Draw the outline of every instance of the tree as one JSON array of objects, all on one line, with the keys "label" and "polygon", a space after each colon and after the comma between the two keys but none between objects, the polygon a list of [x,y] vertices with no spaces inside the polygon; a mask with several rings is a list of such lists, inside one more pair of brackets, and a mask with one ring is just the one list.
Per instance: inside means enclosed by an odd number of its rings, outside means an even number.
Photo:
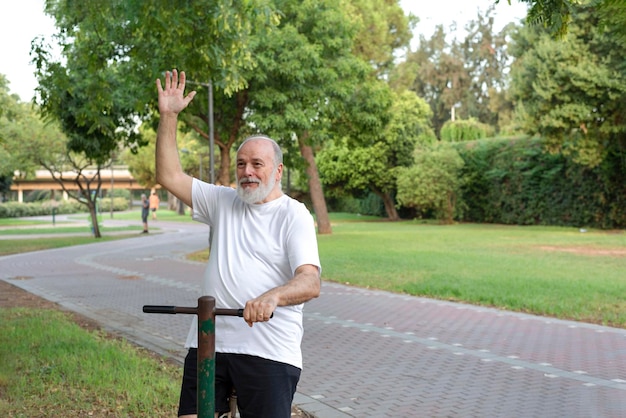
[{"label": "tree", "polygon": [[[367,136],[344,137],[342,141],[335,141],[332,146],[325,147],[318,156],[319,167],[325,185],[335,189],[340,189],[355,193],[369,190],[381,198],[389,220],[395,221],[400,219],[397,211],[394,197],[396,193],[399,168],[413,166],[413,153],[417,144],[425,145],[433,142],[435,137],[430,126],[431,111],[427,103],[409,91],[394,94],[392,99],[389,90],[382,89],[377,95],[368,90],[368,96],[373,97],[376,103],[393,100],[388,107],[372,114],[383,112],[388,113],[389,121],[379,120],[380,127],[371,126],[372,130],[380,132],[379,136],[367,140]],[[385,99],[384,94],[390,95]]]},{"label": "tree", "polygon": [[[155,164],[156,132],[145,124],[140,127],[142,135],[147,141],[147,145],[135,150],[129,149],[125,149],[122,154],[122,159],[128,166],[129,171],[141,186],[152,189],[157,186]],[[203,167],[207,167],[205,159],[204,143],[197,133],[193,131],[184,133],[179,131],[178,138],[178,142],[180,153],[181,166],[185,172],[198,178],[202,178]],[[168,191],[168,208],[171,210],[177,210],[184,213],[184,204],[179,199]]]},{"label": "tree", "polygon": [[247,120],[249,125],[278,139],[286,150],[289,163],[297,168],[303,167],[307,174],[309,190],[320,233],[332,232],[322,187],[317,170],[315,156],[329,138],[342,135],[340,131],[365,132],[359,125],[368,119],[356,116],[365,97],[362,87],[373,75],[373,67],[353,53],[354,39],[358,28],[350,18],[350,4],[346,2],[308,0],[304,1],[285,0],[276,3],[284,15],[278,29],[259,40],[257,59],[258,66],[251,80],[248,95],[250,114]]},{"label": "tree", "polygon": [[45,124],[37,112],[37,108],[30,104],[21,102],[17,95],[9,95],[5,77],[0,74],[0,185],[0,201],[6,200],[15,174],[22,178],[30,178],[40,166],[39,159],[41,155],[56,148],[57,144],[66,140],[56,124]]},{"label": "tree", "polygon": [[[208,144],[210,139],[209,118],[208,82],[212,85],[214,96],[214,142],[219,153],[217,184],[231,185],[230,151],[244,129],[242,125],[247,103],[246,90],[257,65],[254,50],[254,39],[272,31],[278,23],[280,15],[273,4],[264,0],[254,0],[243,2],[200,0],[188,3],[183,7],[174,8],[170,7],[160,8],[152,2],[121,2],[135,4],[124,12],[132,22],[132,33],[140,35],[125,39],[117,39],[120,43],[129,42],[134,71],[139,74],[152,73],[156,79],[164,69],[177,68],[186,72],[189,90],[196,90],[198,94],[195,99],[181,116],[183,122],[182,131],[193,130]],[[149,101],[155,105],[156,95],[152,84],[148,83]]]},{"label": "tree", "polygon": [[476,18],[466,25],[467,34],[463,40],[451,39],[442,26],[438,26],[432,36],[428,39],[421,35],[417,50],[408,52],[405,61],[400,63],[391,73],[390,82],[394,88],[407,88],[415,92],[429,103],[433,112],[432,124],[438,136],[444,123],[457,117],[464,119],[474,118],[493,127],[505,127],[509,124],[512,106],[505,96],[509,79],[508,72],[511,60],[507,48],[510,33],[515,25],[506,26],[500,33],[495,33],[493,27],[493,6],[484,13],[478,13]]},{"label": "tree", "polygon": [[[260,130],[278,139],[287,152],[287,157],[291,163],[304,168],[307,174],[310,195],[317,220],[318,233],[332,233],[324,196],[315,161],[315,146],[323,142],[329,131],[334,117],[332,109],[337,109],[338,103],[349,95],[359,78],[364,76],[367,69],[365,63],[357,59],[351,52],[355,26],[349,22],[343,8],[346,3],[327,0],[321,1],[307,0],[303,1],[283,0],[276,3],[284,15],[277,31],[271,33],[262,40],[264,53],[257,55],[259,69],[263,70],[249,94],[251,113],[248,121]],[[302,157],[303,161],[292,158],[294,154]]]},{"label": "tree", "polygon": [[[11,111],[4,114],[13,113],[13,117],[8,125],[9,129],[4,130],[1,122],[0,129],[3,133],[5,147],[8,156],[13,162],[13,167],[23,179],[31,177],[36,169],[43,167],[48,170],[53,178],[69,196],[87,207],[90,213],[94,236],[101,237],[97,220],[97,200],[100,194],[101,181],[100,170],[102,164],[98,164],[95,158],[86,157],[84,153],[71,151],[71,141],[63,132],[57,121],[44,121],[31,105],[17,103],[18,107]],[[74,183],[76,187],[69,187],[68,183]]]},{"label": "tree", "polygon": [[[540,26],[545,28],[549,31],[553,38],[562,38],[568,31],[572,18],[576,19],[575,14],[576,7],[582,3],[580,1],[572,0],[518,0],[519,2],[528,3],[529,8],[526,23],[533,26]],[[599,27],[603,30],[609,28],[621,44],[626,46],[626,11],[623,0],[590,0],[584,4],[594,8],[599,18],[598,23]],[[501,0],[496,0],[496,4],[499,4]],[[511,0],[506,1],[511,5]]]},{"label": "tree", "polygon": [[[247,113],[245,124],[235,120],[231,125],[245,132],[258,130],[277,138],[286,151],[287,164],[294,168],[305,171],[309,190],[320,234],[332,232],[322,186],[319,178],[315,156],[329,138],[338,135],[338,130],[355,127],[354,117],[345,117],[359,111],[354,106],[356,96],[363,100],[359,86],[375,74],[378,65],[384,67],[391,58],[389,51],[408,40],[405,20],[397,19],[390,23],[383,23],[388,15],[396,16],[400,9],[396,2],[386,2],[379,16],[373,18],[374,8],[356,9],[353,4],[370,4],[366,1],[305,1],[283,0],[276,3],[283,15],[276,30],[257,37],[254,41],[257,66],[250,76],[250,87],[233,101],[232,114],[244,118],[244,109]],[[398,32],[388,38],[394,45],[367,62],[354,55],[356,34],[364,21],[376,21],[377,29]],[[235,128],[229,134],[232,143]]]},{"label": "tree", "polygon": [[[91,215],[93,232],[96,238],[101,237],[97,219],[97,201],[102,183],[100,170],[109,165],[115,152],[122,146],[142,146],[142,139],[135,129],[137,121],[138,108],[135,100],[137,88],[129,86],[124,91],[114,87],[127,68],[125,62],[110,62],[111,46],[103,43],[96,30],[88,30],[99,27],[100,22],[88,15],[64,28],[57,38],[62,48],[62,60],[52,57],[41,39],[35,50],[36,74],[39,82],[37,101],[44,116],[50,121],[57,121],[68,139],[65,152],[55,154],[48,160],[41,158],[40,162],[65,189],[64,180],[68,175],[65,171],[69,169],[74,172],[70,176],[81,193],[73,193],[67,190],[70,196],[87,206]],[[58,22],[64,23],[68,16],[61,14],[68,10],[57,4],[58,8],[52,9]]]},{"label": "tree", "polygon": [[[564,36],[567,32],[574,16],[576,8],[581,2],[574,0],[518,0],[529,4],[529,8],[528,15],[526,20],[529,25],[540,26],[547,28],[551,35],[556,38]],[[584,4],[596,8],[599,19],[598,25],[602,28],[610,28],[621,43],[626,46],[626,10],[622,0],[590,0]],[[497,5],[501,0],[496,0]],[[510,5],[512,0],[507,0]]]},{"label": "tree", "polygon": [[[183,7],[162,7],[154,2],[128,2],[120,0],[105,2],[76,2],[68,0],[46,0],[46,12],[54,17],[59,31],[54,37],[60,46],[62,59],[53,58],[45,39],[38,40],[33,48],[39,81],[38,100],[47,118],[60,120],[62,128],[69,138],[67,156],[83,155],[84,159],[70,158],[75,162],[81,161],[75,168],[83,167],[82,161],[93,164],[98,172],[120,147],[137,148],[145,144],[135,128],[139,120],[148,116],[156,101],[153,81],[163,70],[164,63],[170,68],[178,65],[199,73],[202,66],[212,77],[219,78],[223,90],[233,91],[245,84],[239,69],[249,67],[252,63],[244,41],[254,23],[270,22],[274,17],[273,12],[256,0],[234,4],[228,1],[196,1]],[[85,198],[95,220],[95,205],[90,194]],[[197,50],[194,55],[181,46],[185,44]],[[99,236],[97,228],[94,235]]]},{"label": "tree", "polygon": [[474,118],[497,129],[509,121],[512,110],[512,103],[505,98],[509,83],[509,72],[511,60],[508,50],[511,32],[518,26],[513,23],[506,26],[499,32],[494,31],[494,19],[493,14],[495,10],[493,6],[484,12],[484,14],[478,13],[475,19],[469,22],[466,27],[467,34],[461,44],[461,50],[470,81],[469,87],[465,92],[461,105],[467,118]]},{"label": "tree", "polygon": [[458,209],[457,203],[460,193],[461,181],[460,172],[464,164],[463,160],[455,149],[449,143],[441,143],[431,147],[419,147],[415,153],[415,162],[413,166],[399,169],[397,184],[398,191],[397,200],[402,206],[416,208],[423,212],[434,211],[435,217],[445,223],[453,223],[454,217]]},{"label": "tree", "polygon": [[420,42],[417,50],[407,54],[406,62],[401,64],[398,71],[402,72],[404,67],[414,68],[412,72],[404,76],[405,82],[409,82],[408,88],[424,99],[429,103],[433,114],[432,125],[438,136],[442,126],[451,116],[451,109],[463,100],[471,85],[471,79],[465,65],[460,46],[456,41],[449,43],[446,39],[446,34],[441,24],[430,39],[420,36]]},{"label": "tree", "polygon": [[624,49],[619,47],[619,39],[613,35],[611,28],[599,28],[597,10],[590,6],[580,6],[574,9],[574,18],[563,38],[555,40],[547,30],[532,25],[522,30],[515,38],[513,76],[511,95],[517,103],[519,121],[529,134],[538,134],[545,138],[551,151],[570,155],[575,162],[591,167],[597,166],[604,160],[606,153],[614,151],[623,152],[626,146],[626,121],[623,116],[623,109],[626,102],[626,75]]},{"label": "tree", "polygon": [[396,58],[396,51],[403,48],[408,48],[412,37],[411,28],[418,22],[415,17],[405,15],[397,0],[351,0],[349,13],[358,17],[357,32],[354,42],[353,52],[371,65],[378,77],[386,78],[395,64]]}]

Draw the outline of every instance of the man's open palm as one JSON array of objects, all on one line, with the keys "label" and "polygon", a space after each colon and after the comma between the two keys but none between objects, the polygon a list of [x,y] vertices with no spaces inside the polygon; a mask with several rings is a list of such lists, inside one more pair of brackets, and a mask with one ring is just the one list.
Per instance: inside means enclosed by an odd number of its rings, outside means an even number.
[{"label": "man's open palm", "polygon": [[185,84],[185,71],[181,72],[179,77],[178,72],[175,68],[172,72],[167,71],[165,74],[165,88],[162,87],[161,80],[157,79],[156,81],[158,93],[158,105],[160,114],[171,113],[179,114],[184,109],[185,109],[195,96],[196,92],[192,91],[186,96],[184,96]]}]

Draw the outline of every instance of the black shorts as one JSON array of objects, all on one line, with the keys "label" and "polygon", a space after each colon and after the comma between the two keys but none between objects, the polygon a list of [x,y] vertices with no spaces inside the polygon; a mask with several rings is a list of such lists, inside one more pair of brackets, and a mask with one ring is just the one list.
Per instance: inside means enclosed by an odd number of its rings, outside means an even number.
[{"label": "black shorts", "polygon": [[[289,418],[291,414],[291,406],[301,372],[299,368],[291,365],[254,356],[239,354],[216,353],[215,388],[215,412],[224,413],[229,411],[228,403],[232,388],[236,390],[239,413],[242,418]],[[191,348],[186,356],[179,405],[178,416],[192,414],[197,414],[197,349]]]}]

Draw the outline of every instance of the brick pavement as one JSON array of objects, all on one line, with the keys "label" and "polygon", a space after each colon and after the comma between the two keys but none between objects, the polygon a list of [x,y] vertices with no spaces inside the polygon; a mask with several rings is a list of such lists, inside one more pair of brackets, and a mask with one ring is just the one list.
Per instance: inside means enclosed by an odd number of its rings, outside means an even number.
[{"label": "brick pavement", "polygon": [[[324,282],[321,297],[308,303],[305,309],[304,368],[295,403],[319,418],[366,417],[626,417],[626,330],[553,319],[345,286]],[[0,278],[97,320],[105,326],[151,349],[180,359],[184,352],[181,346],[188,330],[190,318],[182,315],[145,315],[140,310],[144,304],[195,306],[203,264],[184,261],[183,254],[206,247],[206,230],[201,225],[173,225],[166,234],[152,234],[134,239],[10,256],[0,257]]]}]

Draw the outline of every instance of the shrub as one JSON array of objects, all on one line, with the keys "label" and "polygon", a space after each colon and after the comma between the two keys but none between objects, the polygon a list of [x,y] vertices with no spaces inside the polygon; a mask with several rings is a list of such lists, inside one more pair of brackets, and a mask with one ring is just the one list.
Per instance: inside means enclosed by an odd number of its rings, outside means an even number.
[{"label": "shrub", "polygon": [[490,139],[455,145],[465,163],[461,173],[463,180],[461,193],[465,208],[462,221],[528,225],[549,225],[606,228],[621,228],[626,226],[626,186],[623,181],[626,176],[626,166],[622,153],[613,149],[601,165],[592,169],[575,163],[560,154],[545,153],[545,143],[541,138],[523,138]]},{"label": "shrub", "polygon": [[[15,202],[8,202],[0,204],[0,218],[30,217],[35,216],[47,216],[52,215],[54,209],[56,214],[70,214],[87,212],[87,206],[75,200],[57,201],[47,200],[42,202],[23,203]],[[122,197],[117,197],[113,199],[113,211],[123,211],[129,209],[129,200]],[[110,200],[105,198],[101,203],[100,207],[100,211],[107,211],[110,207]]]},{"label": "shrub", "polygon": [[475,140],[485,138],[493,134],[493,128],[488,125],[481,123],[473,118],[466,120],[458,120],[445,122],[441,129],[440,136],[442,141],[449,142],[457,142]]},{"label": "shrub", "polygon": [[452,223],[459,209],[457,202],[460,190],[460,170],[463,165],[463,161],[456,150],[448,144],[442,143],[433,147],[418,149],[415,154],[415,164],[407,168],[399,168],[397,184],[397,200],[400,205],[409,208],[414,208],[421,212],[434,211],[436,218],[446,223]]}]

